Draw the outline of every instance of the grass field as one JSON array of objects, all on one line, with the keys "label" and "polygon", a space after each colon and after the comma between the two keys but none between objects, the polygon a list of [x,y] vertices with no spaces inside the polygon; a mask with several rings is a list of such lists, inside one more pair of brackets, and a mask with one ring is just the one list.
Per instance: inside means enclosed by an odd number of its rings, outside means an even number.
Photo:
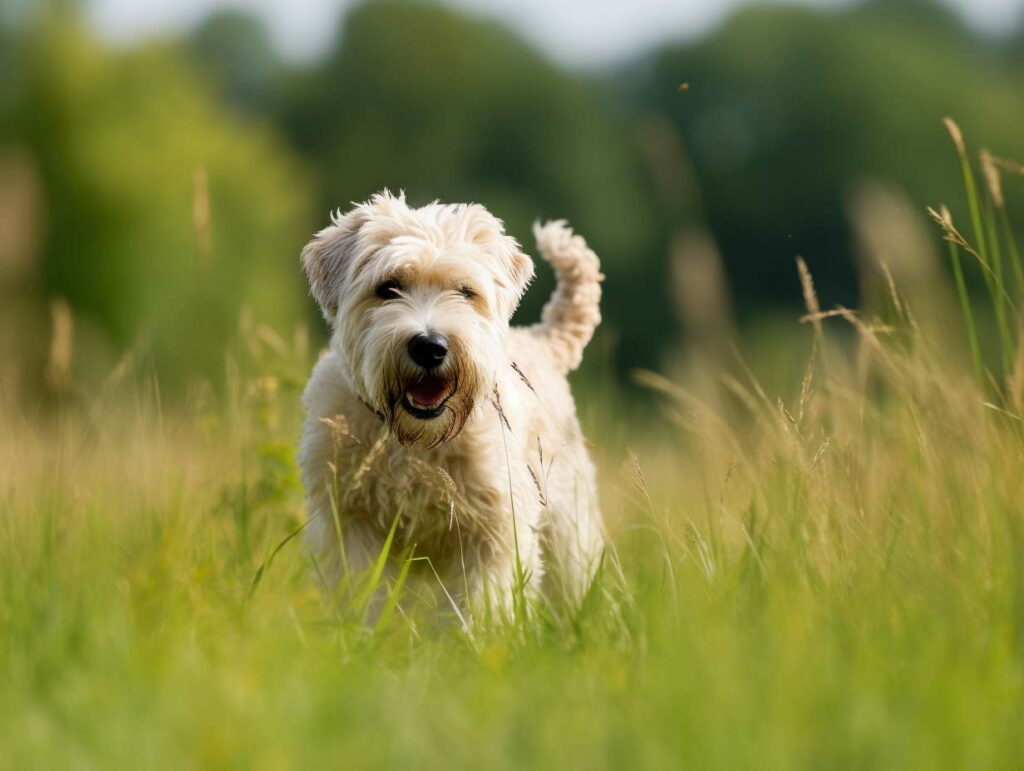
[{"label": "grass field", "polygon": [[[681,768],[1011,768],[1024,766],[1024,375],[1014,255],[998,201],[969,175],[968,193],[983,248],[968,234],[954,250],[958,271],[941,292],[927,266],[880,270],[872,307],[825,317],[804,275],[809,317],[751,347],[750,366],[693,358],[671,376],[639,375],[661,404],[658,420],[632,421],[631,395],[581,382],[580,404],[600,468],[603,504],[615,548],[582,609],[536,607],[512,624],[464,630],[445,614],[419,613],[401,601],[374,623],[317,591],[300,538],[286,540],[304,518],[294,459],[302,381],[312,356],[308,345],[253,326],[233,358],[225,390],[197,384],[184,406],[165,407],[155,380],[126,364],[101,387],[69,395],[45,418],[4,401],[0,410],[0,768]],[[966,305],[955,280],[963,273],[991,299]]]}]

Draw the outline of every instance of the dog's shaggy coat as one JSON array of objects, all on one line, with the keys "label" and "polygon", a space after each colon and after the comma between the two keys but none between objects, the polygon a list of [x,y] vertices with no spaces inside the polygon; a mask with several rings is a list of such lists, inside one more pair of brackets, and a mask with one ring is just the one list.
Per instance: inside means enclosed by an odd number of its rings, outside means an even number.
[{"label": "dog's shaggy coat", "polygon": [[[599,321],[600,275],[598,257],[562,221],[534,227],[539,251],[554,268],[558,285],[536,326],[510,328],[509,321],[533,274],[533,264],[494,216],[481,206],[431,204],[415,209],[385,191],[334,220],[303,249],[302,265],[332,333],[329,349],[315,366],[304,396],[307,414],[299,457],[310,519],[307,536],[320,570],[330,583],[365,570],[376,561],[393,527],[396,539],[390,551],[428,558],[447,595],[469,608],[484,600],[492,607],[509,608],[517,582],[528,591],[579,599],[602,558],[603,532],[596,498],[595,471],[584,444],[566,374],[577,367]],[[426,335],[441,343],[442,363],[425,369],[413,359],[410,340]]]}]

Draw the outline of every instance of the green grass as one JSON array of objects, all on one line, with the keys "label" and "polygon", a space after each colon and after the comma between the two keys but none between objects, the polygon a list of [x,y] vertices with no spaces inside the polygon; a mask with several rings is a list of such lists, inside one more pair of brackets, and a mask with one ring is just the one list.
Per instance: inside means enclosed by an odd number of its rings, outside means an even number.
[{"label": "green grass", "polygon": [[[147,379],[128,377],[70,401],[44,420],[0,401],[0,768],[681,768],[1008,768],[1024,766],[1024,425],[1012,356],[996,354],[991,371],[975,373],[969,345],[932,337],[913,320],[916,297],[892,296],[900,312],[883,329],[862,316],[826,320],[820,339],[796,323],[754,369],[765,369],[798,346],[807,352],[806,372],[789,387],[768,394],[744,368],[692,389],[686,375],[643,378],[659,395],[665,419],[633,426],[629,397],[601,388],[582,388],[581,406],[601,470],[602,500],[615,548],[582,608],[524,607],[513,624],[487,623],[465,632],[451,613],[421,609],[395,585],[380,619],[320,593],[297,531],[304,519],[294,460],[300,386],[309,357],[266,331],[254,336],[225,393],[199,388],[186,406],[166,408]],[[1014,299],[1001,310],[1010,335],[1017,306]],[[977,206],[982,227],[992,210]]]}]

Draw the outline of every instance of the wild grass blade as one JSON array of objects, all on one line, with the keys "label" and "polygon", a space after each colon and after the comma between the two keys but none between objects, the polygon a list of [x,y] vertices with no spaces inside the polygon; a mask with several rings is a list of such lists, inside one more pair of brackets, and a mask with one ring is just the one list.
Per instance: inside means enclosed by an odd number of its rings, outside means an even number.
[{"label": "wild grass blade", "polygon": [[379,586],[389,559],[395,536],[402,514],[400,509],[394,517],[383,545],[368,576],[364,577],[360,590],[352,601],[352,606],[359,612],[363,625],[367,622],[371,609],[373,597]]},{"label": "wild grass blade", "polygon": [[1021,302],[1024,302],[1024,265],[1023,267],[1020,253],[1010,221],[1009,216],[1005,208],[1000,209],[1000,223],[1002,227],[1003,236],[1006,242],[1010,256],[1010,260],[1017,288],[1017,295]]},{"label": "wild grass blade", "polygon": [[252,599],[266,572],[270,567],[278,554],[288,543],[302,532],[308,526],[309,522],[308,520],[302,524],[291,532],[277,544],[264,561],[257,569],[254,576],[247,594],[248,600]]},{"label": "wild grass blade", "polygon": [[374,626],[375,632],[386,628],[397,607],[409,575],[414,559],[414,546],[412,552],[401,561],[402,565],[394,582],[390,587],[385,601]]}]

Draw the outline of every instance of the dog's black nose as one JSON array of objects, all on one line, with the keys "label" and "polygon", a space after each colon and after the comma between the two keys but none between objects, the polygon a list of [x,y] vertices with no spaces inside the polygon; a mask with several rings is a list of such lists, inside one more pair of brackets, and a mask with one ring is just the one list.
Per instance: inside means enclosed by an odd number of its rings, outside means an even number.
[{"label": "dog's black nose", "polygon": [[443,363],[448,352],[448,340],[442,335],[434,333],[431,334],[417,334],[409,340],[408,347],[409,355],[415,363],[428,370],[435,369]]}]

